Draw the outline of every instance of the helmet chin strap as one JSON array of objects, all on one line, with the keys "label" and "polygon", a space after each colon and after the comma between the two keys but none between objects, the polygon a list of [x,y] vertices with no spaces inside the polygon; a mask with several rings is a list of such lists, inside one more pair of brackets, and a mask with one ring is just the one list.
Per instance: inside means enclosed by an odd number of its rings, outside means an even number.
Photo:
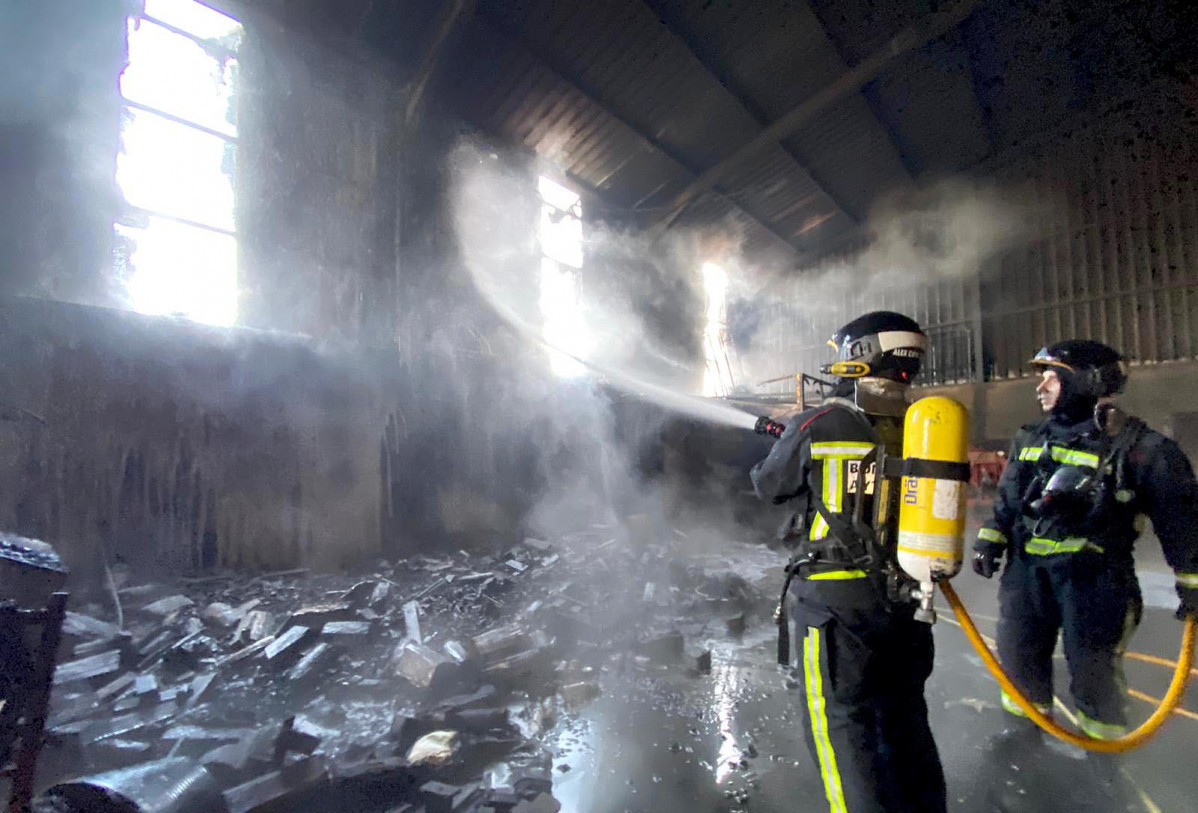
[{"label": "helmet chin strap", "polygon": [[1061,383],[1061,389],[1056,403],[1050,411],[1050,415],[1059,421],[1070,425],[1080,423],[1092,417],[1097,403],[1098,398],[1076,392],[1074,373],[1061,374],[1058,371],[1058,378]]}]

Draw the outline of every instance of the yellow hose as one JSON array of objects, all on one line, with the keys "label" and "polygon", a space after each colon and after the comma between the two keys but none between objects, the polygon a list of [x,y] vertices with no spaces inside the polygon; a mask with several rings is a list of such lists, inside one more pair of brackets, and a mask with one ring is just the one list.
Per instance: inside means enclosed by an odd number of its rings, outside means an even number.
[{"label": "yellow hose", "polygon": [[996,657],[986,644],[952,586],[943,580],[939,585],[967,636],[989,670],[1009,697],[1042,729],[1061,740],[1087,750],[1106,753],[1121,753],[1140,746],[1149,740],[1178,706],[1184,694],[1194,657],[1196,636],[1198,625],[1194,617],[1187,617],[1184,625],[1181,648],[1171,684],[1161,703],[1149,718],[1136,729],[1121,737],[1113,739],[1097,739],[1066,729],[1038,710],[1015,686],[1003,670]]}]

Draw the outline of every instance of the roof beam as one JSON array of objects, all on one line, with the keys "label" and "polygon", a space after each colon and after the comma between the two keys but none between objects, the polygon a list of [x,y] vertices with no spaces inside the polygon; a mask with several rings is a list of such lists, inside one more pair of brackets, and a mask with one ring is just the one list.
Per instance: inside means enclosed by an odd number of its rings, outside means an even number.
[{"label": "roof beam", "polygon": [[[904,152],[898,133],[882,119],[875,105],[866,97],[865,102],[874,120],[882,130],[894,148],[900,164],[904,170],[909,179],[914,180],[915,174],[910,159]],[[828,43],[833,52],[841,53],[832,39],[828,34],[827,29],[819,15],[808,1],[807,6],[811,17],[819,27],[820,32]]]},{"label": "roof beam", "polygon": [[[472,20],[525,51],[557,78],[575,91],[591,104],[616,121],[639,141],[642,146],[667,158],[687,177],[688,182],[693,183],[700,175],[700,170],[690,165],[677,153],[634,123],[603,98],[602,94],[579,77],[573,75],[556,59],[519,38],[516,33],[507,30],[501,21],[492,19],[484,11],[485,6],[479,5]],[[803,247],[793,237],[778,230],[767,218],[727,196],[718,184],[712,184],[705,191],[713,192],[746,218],[769,234],[796,256],[803,252]]]},{"label": "roof beam", "polygon": [[959,0],[945,10],[929,15],[917,24],[904,28],[884,46],[838,77],[790,112],[768,126],[747,143],[719,163],[703,172],[666,205],[668,212],[653,226],[652,231],[662,234],[675,222],[689,204],[702,194],[712,189],[734,169],[763,149],[777,145],[799,129],[826,108],[859,91],[863,86],[877,77],[883,69],[903,54],[953,29],[969,16],[980,0]]},{"label": "roof beam", "polygon": [[410,87],[409,97],[405,109],[405,124],[409,129],[413,126],[422,103],[425,91],[433,75],[442,52],[453,31],[473,13],[475,0],[454,0],[444,11],[437,30],[425,50],[415,80]]},{"label": "roof beam", "polygon": [[[692,31],[686,30],[684,21],[669,5],[658,0],[643,0],[661,21],[665,30],[685,47],[705,71],[721,85],[737,105],[762,129],[768,126],[769,120],[761,109],[735,81],[729,72],[722,67],[716,57]],[[817,178],[792,149],[780,143],[781,150],[799,170],[810,178],[814,186],[829,199],[839,212],[856,225],[862,221],[860,213],[853,211]]]}]

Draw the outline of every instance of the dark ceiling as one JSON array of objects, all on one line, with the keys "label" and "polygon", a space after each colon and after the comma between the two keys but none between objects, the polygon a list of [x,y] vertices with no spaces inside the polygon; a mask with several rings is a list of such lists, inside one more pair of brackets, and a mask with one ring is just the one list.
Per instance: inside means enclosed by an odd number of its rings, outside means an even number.
[{"label": "dark ceiling", "polygon": [[820,254],[852,237],[879,195],[972,167],[1107,111],[1163,83],[1186,83],[1198,65],[1198,21],[1190,3],[1173,0],[1118,2],[1098,0],[958,0],[954,2],[883,0],[464,0],[431,3],[358,0],[324,16],[321,27],[339,26],[404,63],[415,82],[438,31],[449,31],[440,50],[435,92],[454,112],[484,130],[524,145],[558,166],[580,189],[592,193],[602,215],[661,230],[675,223],[732,223],[742,232],[747,248],[799,257]]}]

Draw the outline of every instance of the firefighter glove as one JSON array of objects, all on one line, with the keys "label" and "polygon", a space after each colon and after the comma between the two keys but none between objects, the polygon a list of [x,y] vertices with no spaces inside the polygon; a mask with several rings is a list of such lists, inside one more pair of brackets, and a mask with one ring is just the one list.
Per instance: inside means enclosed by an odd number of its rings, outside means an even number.
[{"label": "firefighter glove", "polygon": [[972,563],[974,572],[987,579],[992,578],[1000,566],[1000,562],[1006,546],[991,543],[982,545],[976,548],[973,556]]},{"label": "firefighter glove", "polygon": [[1180,605],[1176,615],[1179,620],[1183,620],[1187,617],[1193,617],[1198,618],[1198,588],[1178,586],[1177,590],[1180,598]]}]

